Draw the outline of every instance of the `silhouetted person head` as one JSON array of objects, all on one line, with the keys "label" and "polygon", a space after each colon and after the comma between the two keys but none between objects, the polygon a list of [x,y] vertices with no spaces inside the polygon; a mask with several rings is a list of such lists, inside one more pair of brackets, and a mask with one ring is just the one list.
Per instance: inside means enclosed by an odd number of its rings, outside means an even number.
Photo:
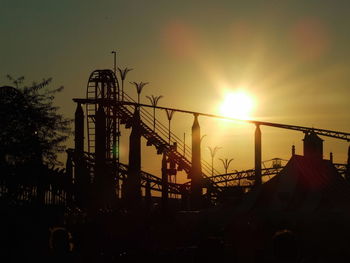
[{"label": "silhouetted person head", "polygon": [[57,228],[51,232],[51,236],[50,240],[51,250],[49,261],[50,262],[67,262],[65,263],[74,262],[80,262],[80,259],[78,255],[73,250],[73,245],[71,241],[72,239],[70,234],[66,229],[62,228]]},{"label": "silhouetted person head", "polygon": [[273,238],[273,247],[274,257],[277,263],[278,262],[297,262],[297,261],[299,257],[299,251],[296,237],[295,236],[291,231],[287,230],[277,231]]},{"label": "silhouetted person head", "polygon": [[69,253],[71,250],[71,244],[70,239],[71,241],[70,235],[65,229],[61,228],[54,230],[51,237],[51,247],[54,253],[59,253],[57,254],[65,253]]}]

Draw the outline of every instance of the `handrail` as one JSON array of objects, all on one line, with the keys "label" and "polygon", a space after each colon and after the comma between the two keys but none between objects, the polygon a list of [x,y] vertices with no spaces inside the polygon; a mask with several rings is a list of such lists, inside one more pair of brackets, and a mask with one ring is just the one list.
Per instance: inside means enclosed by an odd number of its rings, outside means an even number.
[{"label": "handrail", "polygon": [[[169,132],[168,128],[161,122],[156,119],[156,123],[158,123],[158,127],[156,124],[156,130],[154,131],[166,137],[167,137]],[[141,117],[144,117],[149,125],[153,125],[153,115],[143,108],[140,109]],[[179,148],[183,148],[184,145],[181,139],[179,139],[177,135],[170,131],[171,137],[172,140],[169,142],[176,142]],[[201,160],[203,169],[207,174],[211,174],[211,165],[207,162],[205,160]],[[191,149],[189,146],[185,145],[185,149],[186,149],[184,158],[188,157],[185,155],[189,155],[189,158],[191,158]],[[126,102],[129,102],[136,103],[128,94],[124,92],[124,98],[126,98]],[[215,168],[213,173],[217,174],[218,172]],[[184,155],[183,154],[179,152],[179,149],[178,152],[180,155]],[[141,114],[143,113],[144,115]]]}]

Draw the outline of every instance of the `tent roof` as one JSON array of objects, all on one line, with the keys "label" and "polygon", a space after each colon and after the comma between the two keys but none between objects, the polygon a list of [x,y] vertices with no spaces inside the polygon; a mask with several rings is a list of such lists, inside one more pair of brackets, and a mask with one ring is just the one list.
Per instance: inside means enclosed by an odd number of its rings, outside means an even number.
[{"label": "tent roof", "polygon": [[302,156],[294,155],[289,161],[285,167],[280,173],[270,180],[257,188],[248,193],[247,198],[249,200],[251,210],[261,210],[295,212],[328,211],[344,211],[344,207],[349,208],[350,212],[350,184],[344,178],[340,176],[333,164],[327,160],[309,158]]}]

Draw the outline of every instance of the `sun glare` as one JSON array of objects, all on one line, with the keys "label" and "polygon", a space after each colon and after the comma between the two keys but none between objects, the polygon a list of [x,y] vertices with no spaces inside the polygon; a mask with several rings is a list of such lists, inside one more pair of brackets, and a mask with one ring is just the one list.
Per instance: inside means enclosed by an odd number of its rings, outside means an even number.
[{"label": "sun glare", "polygon": [[242,120],[250,119],[254,104],[251,96],[245,92],[241,91],[237,91],[237,92],[228,93],[220,107],[220,112],[223,116],[228,117],[239,119],[244,119]]}]

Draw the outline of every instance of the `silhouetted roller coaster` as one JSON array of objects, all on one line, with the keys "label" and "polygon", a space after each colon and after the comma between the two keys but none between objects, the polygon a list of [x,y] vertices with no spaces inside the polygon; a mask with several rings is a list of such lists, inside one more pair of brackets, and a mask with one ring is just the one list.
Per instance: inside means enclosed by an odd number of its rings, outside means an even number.
[{"label": "silhouetted roller coaster", "polygon": [[[341,140],[350,141],[350,133],[292,125],[251,120],[241,120],[210,114],[180,109],[143,104],[136,102],[121,87],[117,77],[113,71],[108,69],[93,71],[88,79],[86,98],[76,98],[72,100],[78,104],[75,116],[75,148],[72,155],[77,183],[83,185],[84,181],[92,184],[96,184],[95,191],[107,193],[102,197],[101,204],[109,203],[112,199],[127,198],[138,201],[141,197],[141,187],[146,188],[145,194],[150,196],[150,190],[162,192],[162,200],[166,203],[169,194],[188,196],[194,200],[200,198],[203,188],[207,189],[206,193],[211,198],[215,198],[228,186],[236,186],[249,187],[262,184],[262,176],[272,176],[278,174],[284,167],[280,159],[279,165],[262,168],[261,151],[261,133],[260,126],[266,126],[297,131],[307,134],[311,132],[322,136],[335,138]],[[211,165],[204,160],[200,158],[200,144],[198,140],[200,136],[200,129],[198,121],[198,116],[230,120],[249,123],[256,126],[255,135],[255,165],[254,169],[225,174],[219,174],[215,171],[216,176],[211,176]],[[192,127],[192,149],[188,146],[165,125],[158,120],[146,108],[168,111],[167,113],[177,112],[194,115],[194,123]],[[140,137],[145,137],[148,146],[154,146],[159,154],[163,154],[162,169],[162,178],[141,171],[140,164],[141,156],[140,145]],[[120,143],[120,125],[125,125],[125,128],[131,128],[128,165],[120,163],[119,153]],[[183,170],[188,174],[190,181],[182,185],[171,182],[168,178]],[[340,164],[336,164],[338,171],[344,174],[348,166]],[[84,146],[85,124],[87,139],[87,152]],[[81,106],[85,105],[85,114]],[[122,184],[124,189],[120,190]]]}]

